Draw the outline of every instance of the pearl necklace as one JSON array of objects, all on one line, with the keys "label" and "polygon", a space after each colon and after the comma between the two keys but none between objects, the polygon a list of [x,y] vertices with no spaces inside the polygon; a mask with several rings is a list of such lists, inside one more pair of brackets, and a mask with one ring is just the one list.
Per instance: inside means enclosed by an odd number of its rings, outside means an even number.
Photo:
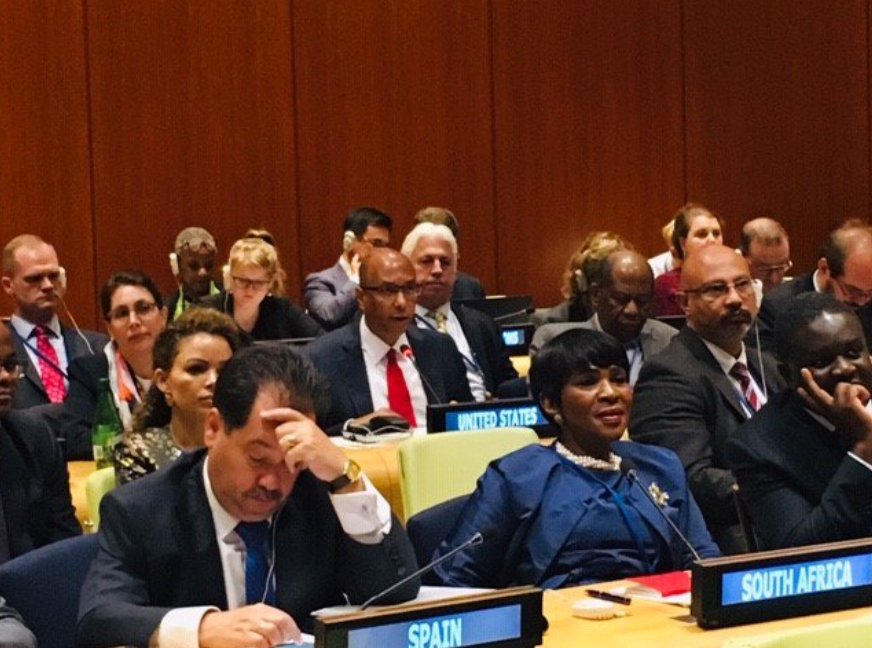
[{"label": "pearl necklace", "polygon": [[610,451],[609,460],[603,460],[587,455],[576,455],[566,448],[559,440],[555,445],[556,451],[563,457],[581,467],[594,470],[611,471],[620,471],[621,457]]}]

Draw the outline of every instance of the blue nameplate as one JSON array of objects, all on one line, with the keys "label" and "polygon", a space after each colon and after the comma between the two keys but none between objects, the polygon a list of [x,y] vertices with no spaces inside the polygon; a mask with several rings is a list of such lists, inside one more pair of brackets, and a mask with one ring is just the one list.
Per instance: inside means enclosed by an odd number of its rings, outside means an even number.
[{"label": "blue nameplate", "polygon": [[536,401],[528,398],[519,398],[457,404],[441,404],[429,405],[427,409],[427,423],[429,432],[484,430],[505,427],[531,427],[541,435],[550,430],[549,424]]}]

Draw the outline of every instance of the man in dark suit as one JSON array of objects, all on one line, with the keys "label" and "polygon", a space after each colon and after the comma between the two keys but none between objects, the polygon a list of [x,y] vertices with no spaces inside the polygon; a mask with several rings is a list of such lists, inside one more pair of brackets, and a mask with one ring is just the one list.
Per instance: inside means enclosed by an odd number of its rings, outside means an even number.
[{"label": "man in dark suit", "polygon": [[714,539],[725,553],[738,553],[746,549],[733,502],[734,477],[728,468],[725,455],[725,443],[740,424],[752,416],[768,397],[784,385],[773,359],[763,353],[747,353],[742,341],[752,324],[757,311],[756,300],[748,265],[744,258],[726,246],[708,245],[688,256],[683,265],[680,299],[687,316],[687,324],[662,353],[646,361],[636,385],[629,436],[637,441],[668,447],[677,453],[686,470],[691,488]]},{"label": "man in dark suit", "polygon": [[63,402],[67,392],[67,366],[74,358],[99,352],[109,339],[103,334],[69,328],[59,321],[57,310],[66,288],[65,271],[59,266],[57,254],[52,246],[37,236],[26,234],[14,238],[3,248],[3,289],[15,302],[13,314],[8,326],[24,373],[23,379],[17,390],[15,408],[22,409],[44,404]]},{"label": "man in dark suit", "polygon": [[343,227],[343,252],[336,264],[324,270],[309,274],[304,280],[304,295],[309,315],[325,330],[334,330],[350,322],[357,312],[356,288],[359,283],[359,271],[361,263],[373,249],[390,246],[392,220],[389,215],[373,207],[357,207],[347,214]]},{"label": "man in dark suit", "polygon": [[856,311],[868,342],[872,341],[872,245],[872,228],[865,222],[854,219],[846,222],[827,236],[823,243],[815,269],[777,287],[766,293],[761,306],[759,315],[761,347],[772,352],[776,345],[774,333],[778,314],[783,311],[792,299],[799,294],[813,291],[833,294],[839,300]]},{"label": "man in dark suit", "polygon": [[420,291],[411,262],[396,250],[381,248],[373,251],[361,265],[361,282],[357,289],[358,305],[363,317],[317,339],[305,348],[305,352],[330,384],[331,408],[323,423],[330,434],[339,434],[346,422],[363,423],[377,415],[387,414],[403,416],[414,427],[424,427],[427,403],[467,402],[472,400],[462,359],[453,341],[446,335],[409,326]]},{"label": "man in dark suit", "polygon": [[596,262],[590,272],[591,284],[590,289],[591,303],[595,311],[594,316],[584,322],[572,322],[545,324],[536,329],[529,352],[534,355],[547,341],[572,328],[586,328],[606,332],[620,341],[626,349],[630,368],[630,383],[635,384],[644,361],[665,349],[677,332],[675,328],[648,317],[654,294],[654,279],[652,271],[644,256],[632,250],[619,250]]},{"label": "man in dark suit", "polygon": [[867,537],[872,533],[872,414],[867,407],[872,391],[872,362],[859,320],[851,309],[828,294],[812,292],[800,295],[787,306],[777,325],[778,354],[790,385],[768,402],[758,415],[742,425],[727,443],[727,454],[753,522],[760,548],[779,548]]},{"label": "man in dark suit", "polygon": [[[451,295],[451,302],[486,299],[486,292],[480,280],[473,276],[458,270],[455,274],[455,280]],[[427,207],[418,211],[414,218],[415,225],[427,222],[435,224],[444,225],[449,228],[457,242],[459,238],[459,223],[456,217],[450,210],[440,207]]]},{"label": "man in dark suit", "polygon": [[67,471],[62,455],[51,431],[41,418],[31,412],[12,410],[14,395],[21,368],[7,327],[0,327],[0,563],[52,542],[77,535],[81,533],[71,501]]},{"label": "man in dark suit", "polygon": [[[415,559],[411,544],[383,497],[315,423],[315,413],[326,395],[323,380],[307,361],[286,346],[265,344],[241,350],[225,365],[215,387],[213,408],[207,415],[204,440],[207,449],[185,455],[169,467],[110,492],[101,505],[100,548],[82,590],[77,641],[79,646],[221,646],[232,648],[300,641],[300,629],[311,632],[311,611],[344,602],[344,594],[357,605],[415,571]],[[380,602],[389,603],[414,598],[419,584],[414,578]]]},{"label": "man in dark suit", "polygon": [[419,327],[449,335],[456,344],[466,367],[466,372],[472,394],[476,400],[482,401],[496,393],[499,386],[506,381],[517,378],[517,373],[503,347],[500,330],[494,321],[484,313],[451,301],[457,278],[457,241],[448,226],[425,222],[418,225],[406,236],[401,249],[414,266],[417,282],[421,289],[415,308],[415,319]]}]

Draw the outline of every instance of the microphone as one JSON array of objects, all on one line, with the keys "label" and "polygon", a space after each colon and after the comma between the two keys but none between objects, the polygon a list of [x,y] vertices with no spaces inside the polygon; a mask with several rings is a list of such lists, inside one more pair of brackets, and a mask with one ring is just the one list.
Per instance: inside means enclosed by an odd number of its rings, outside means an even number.
[{"label": "microphone", "polygon": [[370,605],[414,579],[429,572],[439,565],[448,560],[467,548],[481,544],[484,538],[480,532],[476,532],[473,536],[458,546],[437,559],[429,563],[411,574],[371,597],[360,606],[360,611],[367,609]]},{"label": "microphone", "polygon": [[419,375],[425,388],[432,396],[435,404],[443,404],[443,401],[435,391],[418,364],[411,348],[409,344],[402,344],[399,350],[401,354],[413,364]]},{"label": "microphone", "polygon": [[519,316],[532,314],[535,310],[535,307],[529,306],[522,309],[497,316],[492,317],[493,321],[498,323],[507,320],[512,319]]},{"label": "microphone", "polygon": [[621,461],[620,470],[633,484],[637,485],[654,507],[684,544],[690,551],[697,562],[703,560],[694,547],[678,527],[661,508],[641,482],[636,471],[636,464],[632,459],[625,457],[621,457]]}]

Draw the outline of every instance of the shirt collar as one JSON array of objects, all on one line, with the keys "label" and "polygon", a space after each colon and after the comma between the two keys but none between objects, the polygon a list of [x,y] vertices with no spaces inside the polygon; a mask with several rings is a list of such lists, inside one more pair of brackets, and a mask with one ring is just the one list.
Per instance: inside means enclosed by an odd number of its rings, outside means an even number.
[{"label": "shirt collar", "polygon": [[441,312],[446,317],[446,321],[450,316],[451,310],[449,301],[435,309],[429,309],[417,303],[415,307],[416,314],[422,317],[426,317],[428,319],[434,319],[427,314],[433,312]]},{"label": "shirt collar", "polygon": [[734,357],[730,354],[718,346],[701,337],[700,338],[712,354],[727,376],[736,362],[741,362],[747,367],[748,365],[746,351],[744,343],[742,343],[740,353],[738,357]]},{"label": "shirt collar", "polygon": [[237,538],[235,532],[235,528],[241,520],[227,512],[218,500],[212,488],[208,472],[208,467],[209,459],[207,455],[203,465],[203,476],[204,486],[208,502],[212,515],[216,536],[220,541],[227,542],[236,542]]},{"label": "shirt collar", "polygon": [[[29,339],[37,326],[31,322],[13,314],[10,319],[10,323],[21,338],[25,340]],[[61,338],[61,329],[58,317],[54,315],[45,328],[51,331],[56,337]]]},{"label": "shirt collar", "polygon": [[392,347],[388,345],[370,330],[366,323],[366,318],[364,314],[360,321],[361,344],[365,354],[369,351],[376,362],[380,361],[388,352],[392,348],[399,352],[402,347],[409,344],[408,339],[405,332],[401,335]]},{"label": "shirt collar", "polygon": [[339,258],[338,263],[343,270],[349,278],[354,276],[352,272],[351,266],[344,253]]}]

